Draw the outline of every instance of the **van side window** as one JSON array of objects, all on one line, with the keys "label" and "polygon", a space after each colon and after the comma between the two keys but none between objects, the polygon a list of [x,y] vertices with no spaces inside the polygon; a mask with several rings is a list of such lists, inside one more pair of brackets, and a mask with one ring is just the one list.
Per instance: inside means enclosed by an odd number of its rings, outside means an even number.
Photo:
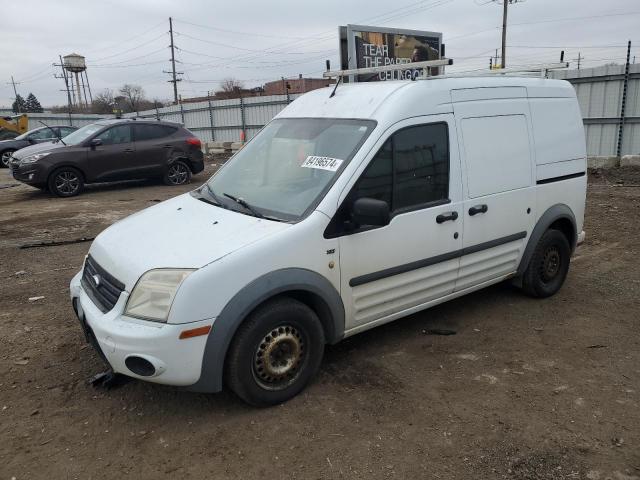
[{"label": "van side window", "polygon": [[418,126],[404,129],[394,134],[393,139],[394,173],[395,171],[393,211],[416,206],[448,198],[449,172],[449,155],[447,126],[444,122],[439,124]]},{"label": "van side window", "polygon": [[355,187],[352,199],[367,197],[387,201],[392,212],[409,209],[448,198],[449,170],[448,126],[444,123],[405,128],[393,134],[372,160]]},{"label": "van side window", "polygon": [[394,133],[384,144],[371,161],[326,229],[324,238],[332,238],[355,231],[356,226],[351,222],[351,205],[359,198],[371,198],[384,201],[389,204],[392,215],[422,208],[427,208],[437,202],[444,203],[448,202],[449,170],[449,150],[448,127],[446,123],[442,122],[405,128]]},{"label": "van side window", "polygon": [[393,188],[393,162],[392,139],[390,138],[378,152],[365,171],[362,175],[355,187],[352,199],[354,200],[366,197],[385,201],[391,206],[392,202]]}]

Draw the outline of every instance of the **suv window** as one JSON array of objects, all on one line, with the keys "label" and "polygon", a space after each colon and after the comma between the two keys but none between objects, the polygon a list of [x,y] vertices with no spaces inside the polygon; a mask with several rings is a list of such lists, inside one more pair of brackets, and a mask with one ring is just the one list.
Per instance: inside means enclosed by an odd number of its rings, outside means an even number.
[{"label": "suv window", "polygon": [[165,137],[171,135],[178,129],[170,126],[162,125],[157,125],[141,124],[139,125],[134,125],[134,136],[136,141],[141,141],[148,140]]},{"label": "suv window", "polygon": [[129,125],[120,125],[109,128],[95,137],[101,140],[104,145],[109,145],[126,143],[131,142],[131,129]]},{"label": "suv window", "polygon": [[52,138],[55,138],[54,132],[53,132],[47,128],[44,128],[33,132],[28,135],[28,138],[34,140],[40,140]]},{"label": "suv window", "polygon": [[410,209],[448,198],[449,167],[448,129],[446,123],[439,123],[405,128],[392,135],[372,160],[355,187],[352,199],[367,197],[387,201],[392,212]]}]

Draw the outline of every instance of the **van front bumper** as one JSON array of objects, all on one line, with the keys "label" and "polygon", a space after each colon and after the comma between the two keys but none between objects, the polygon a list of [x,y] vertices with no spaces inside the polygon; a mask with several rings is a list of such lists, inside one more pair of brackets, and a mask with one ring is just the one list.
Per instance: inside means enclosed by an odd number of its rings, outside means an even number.
[{"label": "van front bumper", "polygon": [[582,230],[578,235],[576,245],[579,246],[583,244],[585,240],[586,236],[586,234],[584,230]]},{"label": "van front bumper", "polygon": [[212,325],[211,319],[185,324],[170,324],[140,320],[122,315],[129,295],[124,291],[113,309],[103,314],[87,295],[80,283],[82,271],[71,280],[70,293],[72,304],[88,342],[92,345],[115,372],[150,382],[179,386],[188,386],[197,382],[200,377],[207,335],[184,339],[179,338],[181,332]]}]

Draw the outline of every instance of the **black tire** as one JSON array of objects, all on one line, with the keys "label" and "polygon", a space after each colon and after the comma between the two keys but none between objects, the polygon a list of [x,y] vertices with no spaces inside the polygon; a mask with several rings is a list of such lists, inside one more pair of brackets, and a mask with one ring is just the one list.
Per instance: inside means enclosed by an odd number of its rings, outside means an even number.
[{"label": "black tire", "polygon": [[543,298],[551,296],[558,292],[565,281],[569,268],[571,249],[566,236],[560,231],[551,229],[545,232],[538,243],[523,276],[522,288],[528,294],[534,297]]},{"label": "black tire", "polygon": [[188,164],[182,160],[178,160],[173,162],[168,166],[164,176],[163,180],[165,184],[171,186],[182,185],[190,183],[192,174],[191,170]]},{"label": "black tire", "polygon": [[8,168],[9,166],[9,159],[10,155],[14,153],[17,150],[13,149],[5,149],[0,155],[0,168]]},{"label": "black tire", "polygon": [[301,392],[318,370],[323,357],[325,340],[322,326],[315,312],[301,302],[286,296],[268,302],[257,308],[238,329],[230,346],[225,365],[225,378],[230,389],[243,400],[251,405],[261,407],[279,404],[290,399]]},{"label": "black tire", "polygon": [[62,168],[55,170],[49,177],[47,185],[50,192],[60,197],[70,197],[75,196],[82,192],[84,185],[84,177],[80,171],[72,167],[62,167]]}]

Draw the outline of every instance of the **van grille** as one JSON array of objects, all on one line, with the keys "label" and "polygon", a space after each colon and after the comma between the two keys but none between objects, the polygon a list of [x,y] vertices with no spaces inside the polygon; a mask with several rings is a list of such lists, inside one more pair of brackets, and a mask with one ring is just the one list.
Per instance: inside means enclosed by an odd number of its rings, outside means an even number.
[{"label": "van grille", "polygon": [[124,284],[115,278],[107,272],[89,255],[86,260],[81,281],[81,285],[87,294],[100,310],[105,313],[113,309],[124,289]]}]

